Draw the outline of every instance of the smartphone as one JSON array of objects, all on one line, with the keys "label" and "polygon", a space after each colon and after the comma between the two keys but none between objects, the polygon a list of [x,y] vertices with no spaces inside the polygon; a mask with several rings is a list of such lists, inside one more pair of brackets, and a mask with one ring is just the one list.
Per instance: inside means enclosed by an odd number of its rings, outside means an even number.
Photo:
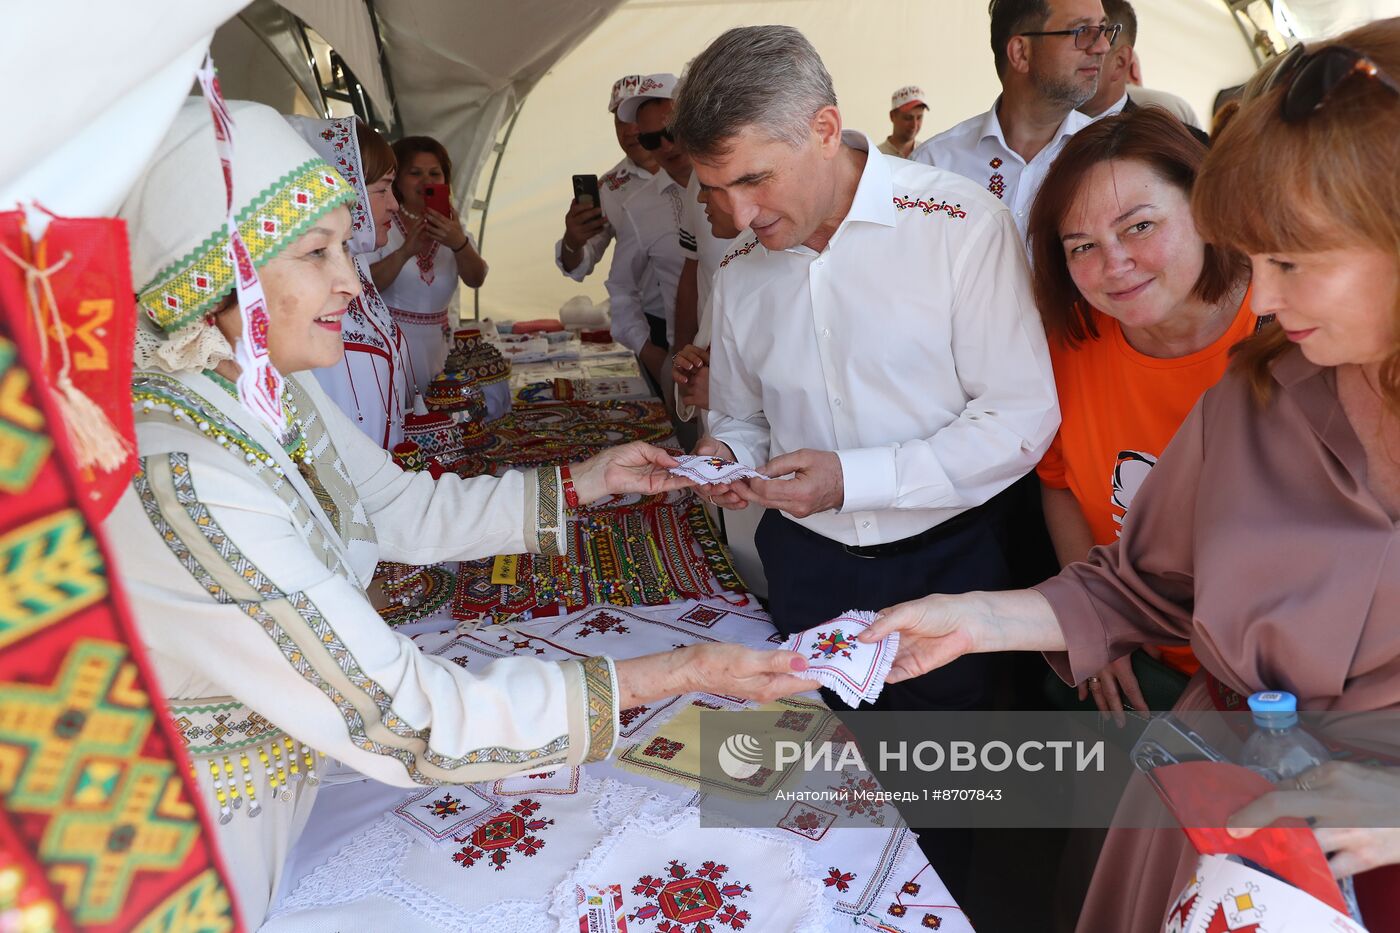
[{"label": "smartphone", "polygon": [[580,204],[595,207],[600,206],[598,183],[597,176],[590,174],[585,175],[572,175],[572,181],[574,200]]},{"label": "smartphone", "polygon": [[446,216],[451,215],[450,194],[447,185],[435,184],[424,185],[424,200],[427,208]]},{"label": "smartphone", "polygon": [[1190,761],[1229,761],[1227,757],[1217,750],[1198,732],[1170,714],[1164,714],[1152,718],[1132,750],[1131,759],[1138,770],[1150,776],[1150,772],[1158,767]]}]

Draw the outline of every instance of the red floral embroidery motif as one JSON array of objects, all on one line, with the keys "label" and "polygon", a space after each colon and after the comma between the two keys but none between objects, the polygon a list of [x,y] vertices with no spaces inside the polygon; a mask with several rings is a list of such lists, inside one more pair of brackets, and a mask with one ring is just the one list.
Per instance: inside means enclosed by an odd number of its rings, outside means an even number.
[{"label": "red floral embroidery motif", "polygon": [[999,199],[1003,199],[1006,186],[1003,176],[999,173],[995,173],[990,177],[987,189]]},{"label": "red floral embroidery motif", "polygon": [[656,933],[714,933],[724,926],[741,931],[754,917],[733,902],[744,897],[752,890],[750,885],[724,880],[729,866],[706,860],[695,873],[689,873],[684,863],[672,860],[659,876],[643,875],[631,889],[632,894],[649,902],[626,918],[639,924],[657,919]]},{"label": "red floral embroidery motif", "polygon": [[837,867],[830,867],[828,876],[822,879],[826,887],[835,887],[837,891],[844,892],[848,891],[850,883],[856,877],[854,873],[842,872]]},{"label": "red floral embroidery motif", "polygon": [[929,929],[937,930],[941,929],[942,921],[939,917],[933,914],[925,914],[922,919],[922,926]]},{"label": "red floral embroidery motif", "polygon": [[999,169],[1004,162],[999,157],[995,157],[990,160],[989,165],[992,169]]},{"label": "red floral embroidery motif", "polygon": [[671,760],[684,747],[684,743],[670,740],[660,737],[655,737],[643,752],[645,756],[655,757],[665,760]]},{"label": "red floral embroidery motif", "polygon": [[469,837],[454,837],[453,841],[465,845],[452,856],[453,861],[466,869],[483,860],[489,862],[497,872],[510,863],[512,852],[528,857],[534,856],[546,843],[534,834],[554,824],[552,818],[538,818],[534,816],[541,804],[531,799],[522,799],[508,812],[495,817],[477,827]]},{"label": "red floral embroidery motif", "polygon": [[637,718],[649,711],[649,706],[641,705],[619,711],[619,717],[620,725],[624,728],[629,728]]},{"label": "red floral embroidery motif", "polygon": [[921,885],[913,881],[907,881],[902,887],[902,893],[913,896],[918,894],[921,890]]}]

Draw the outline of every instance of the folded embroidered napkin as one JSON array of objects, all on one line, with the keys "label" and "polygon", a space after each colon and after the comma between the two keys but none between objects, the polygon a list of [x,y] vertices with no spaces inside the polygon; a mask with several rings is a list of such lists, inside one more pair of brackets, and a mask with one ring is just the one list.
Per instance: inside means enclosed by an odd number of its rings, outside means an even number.
[{"label": "folded embroidered napkin", "polygon": [[740,464],[715,457],[688,455],[676,456],[678,466],[670,468],[669,473],[688,478],[702,485],[726,483],[745,478],[768,478],[764,474]]},{"label": "folded embroidered napkin", "polygon": [[850,706],[858,706],[861,701],[872,702],[880,695],[898,648],[899,634],[894,633],[876,643],[857,642],[855,637],[875,621],[875,612],[850,610],[823,624],[789,637],[781,647],[804,654],[808,663],[807,675],[837,693]]}]

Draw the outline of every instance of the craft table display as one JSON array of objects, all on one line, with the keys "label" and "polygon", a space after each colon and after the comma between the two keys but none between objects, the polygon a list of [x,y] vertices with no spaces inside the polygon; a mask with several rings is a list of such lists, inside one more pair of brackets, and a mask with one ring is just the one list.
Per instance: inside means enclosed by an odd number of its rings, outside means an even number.
[{"label": "craft table display", "polygon": [[544,405],[518,406],[488,427],[491,444],[471,451],[502,467],[524,467],[577,462],[609,447],[633,441],[661,442],[672,438],[672,428],[664,407],[659,401],[587,401],[576,400]]},{"label": "craft table display", "polygon": [[[618,747],[611,761],[467,786],[428,787],[409,791],[362,780],[324,788],[290,863],[265,933],[347,930],[442,931],[449,933],[571,933],[580,929],[575,891],[618,884],[616,899],[631,933],[693,933],[875,930],[964,932],[972,929],[891,807],[862,800],[813,806],[796,802],[768,828],[701,827],[697,807],[709,792],[727,790],[698,779],[698,721],[702,711],[753,706],[732,697],[692,694],[623,711]],[[556,660],[603,653],[622,659],[712,640],[770,647],[781,640],[761,609],[712,599],[652,607],[602,607],[503,625],[459,626],[440,612],[433,620],[438,630],[413,636],[420,649],[472,671],[511,655]],[[775,706],[794,734],[820,739],[840,727],[835,715],[814,699],[788,698]],[[748,789],[756,795],[784,782],[783,775],[759,774]]]},{"label": "craft table display", "polygon": [[686,493],[666,499],[654,498],[635,504],[585,510],[569,519],[570,556],[507,555],[460,564],[452,604],[452,617],[466,622],[489,617],[497,621],[557,615],[577,611],[591,605],[658,606],[689,599],[718,597],[741,606],[750,600],[705,510],[693,496]]}]

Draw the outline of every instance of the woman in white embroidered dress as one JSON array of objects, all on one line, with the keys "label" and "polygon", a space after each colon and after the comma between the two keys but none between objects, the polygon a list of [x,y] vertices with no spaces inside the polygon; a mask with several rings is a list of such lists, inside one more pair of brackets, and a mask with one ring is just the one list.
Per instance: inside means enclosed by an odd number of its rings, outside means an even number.
[{"label": "woman in white embroidered dress", "polygon": [[329,755],[377,781],[398,785],[478,782],[515,772],[605,759],[616,741],[619,709],[702,688],[762,700],[815,687],[791,672],[806,668],[799,656],[715,643],[617,662],[601,657],[558,663],[509,657],[476,674],[422,652],[380,620],[363,591],[379,558],[421,564],[516,552],[559,553],[567,547],[565,503],[574,493],[582,504],[611,493],[663,491],[686,484],[665,471],[675,460],[640,442],[606,452],[573,467],[571,484],[556,467],[467,480],[401,472],[301,371],[336,363],[341,355],[340,318],[361,287],[346,245],[352,232],[347,186],[274,111],[234,101],[233,211],[266,295],[268,356],[284,377],[286,416],[275,432],[241,403],[232,346],[242,335],[242,308],[231,296],[224,178],[205,102],[188,102],[120,213],[128,222],[141,317],[133,389],[139,446],[136,476],[108,520],[108,533],[123,544],[115,558],[147,650],[203,789],[217,802],[217,839],[246,927],[259,926],[314,798],[318,753]]},{"label": "woman in white embroidered dress", "polygon": [[410,378],[407,344],[371,278],[368,254],[386,245],[392,218],[399,208],[392,187],[397,170],[392,148],[373,128],[353,117],[322,121],[294,115],[287,120],[352,187],[357,198],[350,208],[353,231],[350,246],[363,291],[349,305],[341,327],[346,352],[339,363],[312,371],[324,392],[376,443],[388,451],[403,440],[403,419],[415,391]]},{"label": "woman in white embroidered dress", "polygon": [[488,269],[454,207],[445,215],[427,206],[424,189],[430,185],[448,187],[452,166],[448,153],[438,141],[428,136],[410,136],[395,142],[393,149],[399,167],[393,190],[400,204],[387,243],[371,256],[373,278],[408,344],[413,383],[418,393],[424,394],[433,377],[441,371],[452,344],[448,311],[459,281],[472,289],[483,285]]}]

